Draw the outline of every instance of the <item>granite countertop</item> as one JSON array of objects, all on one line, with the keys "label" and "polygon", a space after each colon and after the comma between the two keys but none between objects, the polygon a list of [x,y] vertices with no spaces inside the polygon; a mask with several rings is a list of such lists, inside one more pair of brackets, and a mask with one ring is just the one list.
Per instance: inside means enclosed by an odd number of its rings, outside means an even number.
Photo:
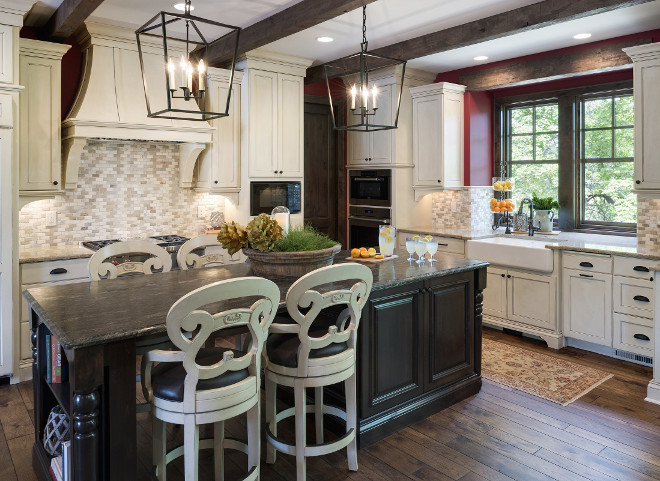
[{"label": "granite countertop", "polygon": [[439,228],[428,225],[421,225],[423,226],[401,227],[396,228],[400,232],[419,234],[423,235],[428,234],[438,236],[467,240],[479,238],[490,237],[494,235],[493,230],[483,230],[477,231],[466,228]]},{"label": "granite countertop", "polygon": [[637,237],[632,237],[566,232],[558,235],[556,240],[549,239],[550,236],[543,236],[543,239],[548,239],[547,247],[551,249],[595,253],[644,258],[656,260],[660,260],[660,247],[646,246],[641,246],[637,244]]},{"label": "granite countertop", "polygon": [[[213,282],[239,277],[253,275],[248,263],[170,272],[146,276],[137,276],[117,279],[31,288],[23,292],[24,297],[66,349],[74,349],[119,340],[166,332],[165,320],[171,305],[188,292]],[[426,263],[422,266],[406,261],[407,253],[402,250],[395,250],[398,258],[378,263],[364,263],[372,270],[374,277],[373,291],[395,287],[434,277],[440,277],[486,267],[488,263],[446,255],[436,254],[437,262],[432,265]],[[273,278],[281,292],[280,308],[284,306],[285,294],[296,278]],[[335,258],[336,263],[349,262],[344,259],[350,255],[348,251],[341,251]],[[220,310],[236,307],[225,303]]]},{"label": "granite countertop", "polygon": [[68,246],[51,246],[35,248],[19,248],[19,263],[32,263],[50,261],[88,258],[92,256],[93,251],[87,248],[76,245]]}]

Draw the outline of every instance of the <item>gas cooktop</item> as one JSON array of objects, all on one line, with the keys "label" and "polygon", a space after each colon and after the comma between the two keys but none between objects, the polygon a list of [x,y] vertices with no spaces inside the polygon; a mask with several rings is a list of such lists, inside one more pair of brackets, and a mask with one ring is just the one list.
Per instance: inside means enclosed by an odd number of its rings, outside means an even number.
[{"label": "gas cooktop", "polygon": [[[182,244],[186,242],[189,238],[177,235],[162,235],[158,236],[150,236],[149,239],[153,240],[158,245],[165,248],[169,251],[177,250]],[[109,239],[107,240],[102,240],[84,241],[82,245],[92,250],[97,251],[108,245],[120,242],[118,239]]]},{"label": "gas cooktop", "polygon": [[95,251],[98,251],[105,246],[116,243],[121,241],[117,239],[112,239],[110,240],[104,240],[84,241],[82,244],[83,246]]}]

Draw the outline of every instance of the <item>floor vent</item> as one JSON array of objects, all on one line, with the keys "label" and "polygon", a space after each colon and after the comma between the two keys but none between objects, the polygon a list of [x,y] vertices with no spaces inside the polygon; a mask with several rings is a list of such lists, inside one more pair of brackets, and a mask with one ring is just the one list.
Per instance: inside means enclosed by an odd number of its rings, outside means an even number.
[{"label": "floor vent", "polygon": [[615,357],[622,359],[628,360],[633,362],[645,365],[651,367],[653,366],[653,357],[642,355],[637,354],[617,349],[615,351]]}]

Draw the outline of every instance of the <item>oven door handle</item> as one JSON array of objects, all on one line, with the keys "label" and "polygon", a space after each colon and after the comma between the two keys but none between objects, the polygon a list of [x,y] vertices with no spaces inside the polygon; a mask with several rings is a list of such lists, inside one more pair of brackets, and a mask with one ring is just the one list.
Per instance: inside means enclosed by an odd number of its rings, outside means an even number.
[{"label": "oven door handle", "polygon": [[365,218],[363,217],[349,216],[348,219],[351,220],[355,220],[368,222],[382,224],[390,224],[390,219]]},{"label": "oven door handle", "polygon": [[366,178],[358,177],[354,177],[353,180],[359,182],[381,182],[385,179],[381,178],[376,178],[370,177]]}]

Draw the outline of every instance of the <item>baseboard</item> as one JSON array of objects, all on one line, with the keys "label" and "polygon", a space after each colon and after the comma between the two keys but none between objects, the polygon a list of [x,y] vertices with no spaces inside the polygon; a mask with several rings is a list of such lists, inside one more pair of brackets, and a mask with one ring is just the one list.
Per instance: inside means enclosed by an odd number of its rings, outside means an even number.
[{"label": "baseboard", "polygon": [[568,338],[567,336],[566,340],[567,346],[573,347],[584,350],[604,355],[610,357],[615,357],[615,350],[613,347],[601,345],[573,338]]},{"label": "baseboard", "polygon": [[647,390],[647,396],[645,399],[645,401],[660,405],[660,380],[652,379],[649,383]]},{"label": "baseboard", "polygon": [[527,325],[505,319],[484,315],[483,318],[483,324],[490,327],[505,328],[519,331],[526,335],[536,337],[546,342],[549,348],[557,350],[563,348],[565,345],[565,339],[563,335],[559,333],[545,329]]}]

